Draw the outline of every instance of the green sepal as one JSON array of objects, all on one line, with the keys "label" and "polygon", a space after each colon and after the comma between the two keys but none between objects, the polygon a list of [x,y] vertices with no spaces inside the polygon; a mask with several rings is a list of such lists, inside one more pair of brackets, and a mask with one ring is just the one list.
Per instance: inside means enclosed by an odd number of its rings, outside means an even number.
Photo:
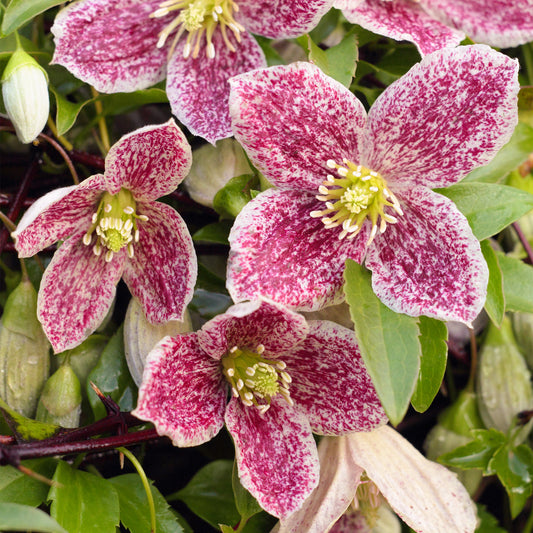
[{"label": "green sepal", "polygon": [[32,66],[41,70],[44,74],[47,81],[48,81],[48,75],[44,68],[42,68],[36,60],[21,48],[17,48],[17,49],[11,56],[5,68],[2,76],[1,81],[4,82],[18,70],[22,67],[27,66]]}]

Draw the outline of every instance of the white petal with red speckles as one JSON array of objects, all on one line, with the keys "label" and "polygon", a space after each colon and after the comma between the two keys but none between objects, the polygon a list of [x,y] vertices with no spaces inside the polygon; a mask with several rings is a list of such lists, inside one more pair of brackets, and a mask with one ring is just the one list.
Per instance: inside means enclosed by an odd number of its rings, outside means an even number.
[{"label": "white petal with red speckles", "polygon": [[104,184],[104,175],[95,175],[83,181],[80,185],[62,188],[50,192],[39,199],[31,206],[22,218],[16,230],[13,234],[15,238],[15,245],[20,257],[30,257],[59,240],[66,238],[78,229],[89,228],[92,216],[97,210],[99,199],[103,192]]},{"label": "white petal with red speckles", "polygon": [[240,481],[266,511],[275,516],[283,518],[300,508],[304,501],[318,484],[319,472],[319,464],[316,447],[308,422],[303,414],[276,397],[272,401],[270,408],[264,415],[260,414],[257,408],[244,406],[239,399],[233,398],[227,406],[225,418],[226,425],[234,440]]},{"label": "white petal with red speckles", "polygon": [[374,291],[381,301],[395,311],[414,316],[423,315],[435,317],[442,320],[453,320],[470,324],[481,310],[485,301],[488,278],[488,269],[480,249],[479,243],[473,235],[466,219],[458,210],[452,201],[424,187],[416,187],[397,192],[404,211],[397,224],[389,224],[384,234],[378,235],[369,247],[365,264],[372,272],[372,283]]},{"label": "white petal with red speckles", "polygon": [[208,441],[216,435],[224,425],[224,413],[226,404],[227,384],[222,375],[219,362],[214,360],[204,353],[197,342],[196,333],[164,338],[148,355],[139,394],[137,408],[131,413],[136,417],[153,423],[158,433],[170,437],[175,445],[183,447],[198,445]]},{"label": "white petal with red speckles", "polygon": [[124,136],[112,146],[105,160],[105,173],[106,187],[110,193],[115,194],[122,188],[130,190],[136,200],[150,201],[173,192],[189,172],[192,160],[191,148],[184,135],[172,119],[164,124],[146,126]]},{"label": "white petal with red speckles", "polygon": [[146,88],[164,79],[168,45],[160,49],[156,47],[159,32],[174,18],[171,14],[163,18],[152,18],[148,17],[159,7],[160,0],[83,0],[71,4],[60,11],[56,17],[52,30],[56,47],[53,62],[62,65],[82,80],[94,86],[98,91],[106,93],[129,92]]},{"label": "white petal with red speckles", "polygon": [[329,321],[309,321],[310,331],[304,341],[281,357],[287,365],[286,371],[291,376],[292,382],[290,387],[291,397],[308,418],[314,433],[326,435],[340,435],[357,431],[369,431],[382,424],[387,423],[387,419],[370,378],[363,363],[353,331]]},{"label": "white petal with red speckles", "polygon": [[85,229],[76,233],[62,244],[55,254],[43,275],[38,296],[38,317],[53,348],[56,353],[73,348],[81,343],[100,325],[113,301],[117,283],[121,275],[125,257],[123,253],[116,254],[110,262],[105,262],[104,255],[95,256],[91,246],[84,245],[82,241]]},{"label": "white petal with red speckles", "polygon": [[322,72],[319,68],[309,63],[300,62],[285,66],[278,66],[256,71],[236,77],[231,80],[230,111],[235,136],[245,149],[254,164],[273,185],[316,192],[318,187],[331,171],[326,165],[328,158],[341,162],[344,157],[356,162],[359,157],[358,143],[366,118],[366,113],[362,105],[348,89]]},{"label": "white petal with red speckles", "polygon": [[274,302],[258,300],[251,302],[242,303],[231,307],[223,314],[216,317],[206,323],[198,333],[198,340],[204,351],[212,357],[219,359],[233,347],[248,348],[254,350],[261,344],[265,347],[265,357],[278,356],[303,341],[308,332],[309,328],[304,317],[285,308]]},{"label": "white petal with red speckles", "polygon": [[137,209],[139,214],[148,216],[148,221],[137,221],[140,236],[139,243],[133,243],[134,257],[128,259],[124,268],[123,277],[133,295],[139,299],[148,320],[153,323],[165,322],[172,319],[182,320],[185,309],[192,298],[197,275],[197,262],[192,240],[186,225],[180,215],[168,205],[157,202],[148,204],[138,204]]},{"label": "white petal with red speckles", "polygon": [[203,137],[213,144],[218,140],[232,135],[228,106],[229,88],[228,81],[230,77],[267,65],[263,52],[253,37],[245,32],[241,34],[241,42],[237,43],[228,30],[228,38],[234,45],[235,51],[231,51],[226,45],[219,29],[216,29],[212,39],[215,50],[215,56],[212,60],[206,56],[205,42],[202,42],[197,59],[183,57],[184,38],[178,44],[168,65],[167,84],[166,90],[174,115],[195,135]]},{"label": "white petal with red speckles", "polygon": [[387,425],[368,433],[355,433],[347,437],[354,461],[364,469],[367,475],[377,486],[391,506],[408,525],[419,533],[472,533],[476,528],[476,508],[466,490],[454,474],[441,465],[428,460],[397,432]]},{"label": "white petal with red speckles", "polygon": [[511,136],[517,122],[518,62],[484,45],[475,45],[439,51],[429,55],[391,86],[378,98],[370,110],[361,149],[363,164],[382,174],[391,187],[396,183],[425,185],[432,188],[447,186],[457,182],[473,169],[489,162]]},{"label": "white petal with red speckles", "polygon": [[231,246],[228,266],[227,283],[228,290],[235,302],[264,296],[294,309],[311,311],[342,301],[344,297],[342,292],[344,263],[348,257],[360,263],[365,253],[368,232],[364,228],[359,237],[352,240],[338,240],[339,228],[326,229],[320,220],[309,215],[312,210],[321,209],[323,205],[312,194],[296,191],[285,191],[270,189],[259,195],[245,206],[236,219],[229,238]]}]

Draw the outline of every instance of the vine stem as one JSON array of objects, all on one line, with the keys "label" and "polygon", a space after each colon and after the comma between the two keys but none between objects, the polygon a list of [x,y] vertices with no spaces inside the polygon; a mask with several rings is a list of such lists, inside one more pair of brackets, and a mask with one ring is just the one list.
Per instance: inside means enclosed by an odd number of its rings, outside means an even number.
[{"label": "vine stem", "polygon": [[70,158],[64,148],[56,141],[51,137],[43,133],[38,134],[38,138],[46,140],[50,144],[58,151],[63,158],[68,167],[74,182],[77,186],[79,183],[79,179],[76,171]]},{"label": "vine stem", "polygon": [[102,101],[98,100],[99,94],[95,88],[91,86],[91,91],[94,98],[95,98],[95,102],[94,102],[97,115],[100,137],[105,154],[110,151],[110,142],[109,135],[107,127],[103,114],[103,110]]},{"label": "vine stem", "polygon": [[528,257],[528,262],[533,265],[533,251],[531,247],[527,238],[523,232],[518,222],[513,222],[512,224],[513,228],[526,252]]}]

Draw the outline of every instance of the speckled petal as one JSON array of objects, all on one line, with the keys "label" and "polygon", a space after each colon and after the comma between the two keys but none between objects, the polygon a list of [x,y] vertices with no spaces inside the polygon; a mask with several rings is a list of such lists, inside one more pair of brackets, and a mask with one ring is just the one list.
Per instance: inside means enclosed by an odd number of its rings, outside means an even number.
[{"label": "speckled petal", "polygon": [[300,508],[304,501],[318,484],[319,472],[319,464],[316,446],[306,417],[282,400],[273,399],[270,409],[262,416],[255,407],[245,407],[240,400],[233,398],[228,405],[225,417],[226,425],[234,440],[240,481],[245,488],[256,498],[263,509],[275,516],[283,518]]},{"label": "speckled petal", "polygon": [[254,164],[274,185],[317,192],[318,187],[331,171],[326,165],[328,158],[341,162],[344,157],[353,161],[359,160],[358,143],[366,118],[366,113],[362,105],[349,90],[325,74],[317,67],[309,63],[300,62],[285,66],[278,66],[256,71],[236,77],[231,80],[230,111],[235,136],[245,149]]},{"label": "speckled petal", "polygon": [[392,309],[412,316],[425,315],[444,320],[455,320],[469,325],[481,310],[485,301],[488,278],[488,270],[479,246],[465,218],[450,200],[423,187],[416,187],[399,193],[404,214],[396,224],[389,224],[384,234],[378,235],[368,249],[366,265],[372,272],[372,285],[377,296]]},{"label": "speckled petal", "polygon": [[363,363],[353,331],[329,321],[310,321],[310,330],[305,340],[290,351],[282,356],[282,360],[287,364],[286,370],[292,378],[290,389],[291,397],[308,418],[314,433],[325,435],[341,435],[355,431],[369,431],[382,424],[387,423],[387,419],[370,378]]},{"label": "speckled petal", "polygon": [[117,283],[121,277],[125,256],[121,253],[115,255],[112,261],[106,262],[103,254],[95,256],[91,246],[84,245],[82,241],[85,229],[74,234],[70,239],[66,240],[56,252],[45,272],[42,279],[38,297],[38,317],[53,348],[56,353],[73,348],[81,343],[100,325],[113,301]]},{"label": "speckled petal", "polygon": [[227,38],[234,44],[235,52],[231,51],[224,42],[220,30],[216,30],[213,36],[213,44],[215,48],[215,58],[211,59],[206,56],[205,42],[203,42],[197,58],[183,58],[184,38],[178,45],[168,65],[167,92],[173,113],[193,134],[203,137],[213,144],[218,140],[232,135],[228,106],[229,88],[228,81],[231,77],[266,65],[266,61],[260,47],[252,36],[245,32],[241,33],[241,43],[236,43],[230,31]]},{"label": "speckled petal", "polygon": [[220,369],[220,365],[201,350],[197,342],[196,334],[164,338],[149,354],[147,360],[140,389],[137,407],[132,413],[136,417],[153,423],[158,433],[170,437],[175,445],[182,447],[195,446],[208,441],[216,435],[224,425],[224,413],[226,404],[227,386]]},{"label": "speckled petal", "polygon": [[159,323],[174,319],[181,320],[186,307],[192,298],[197,275],[197,261],[191,237],[184,221],[174,209],[165,204],[157,202],[149,204],[138,204],[138,213],[148,216],[149,220],[138,222],[140,238],[138,243],[134,243],[134,257],[128,259],[125,265],[123,276],[132,294],[138,298],[149,321],[153,323]]},{"label": "speckled petal", "polygon": [[308,32],[316,26],[324,14],[331,8],[334,0],[239,0],[238,4],[239,8],[237,18],[250,32],[272,38],[285,38],[296,37]]},{"label": "speckled petal", "polygon": [[12,234],[15,239],[15,245],[20,257],[30,257],[52,244],[69,236],[78,229],[89,228],[92,216],[96,211],[100,197],[103,192],[104,186],[103,175],[95,175],[83,181],[80,185],[67,187],[49,192],[34,203],[25,214],[19,223],[16,231]]},{"label": "speckled petal", "polygon": [[247,204],[236,219],[229,238],[231,246],[228,266],[227,285],[230,294],[236,302],[263,296],[295,309],[310,311],[342,301],[344,297],[342,292],[344,263],[347,257],[361,263],[366,247],[367,233],[366,228],[353,240],[338,240],[339,228],[326,229],[320,220],[309,215],[311,211],[323,208],[323,203],[316,200],[313,195],[305,192],[269,189]]},{"label": "speckled petal", "polygon": [[412,528],[418,533],[472,533],[476,528],[476,508],[466,490],[458,480],[456,475],[443,466],[428,460],[397,432],[387,425],[368,433],[354,433],[348,437],[354,461],[363,468],[370,479],[375,483],[396,513]]},{"label": "speckled petal", "polygon": [[53,62],[65,67],[80,79],[94,86],[98,91],[106,93],[129,92],[146,88],[164,79],[168,45],[160,49],[156,47],[159,32],[173,19],[172,14],[162,18],[148,18],[160,5],[160,0],[83,0],[71,4],[60,11],[56,17],[51,30],[55,37],[55,50]]},{"label": "speckled petal", "polygon": [[518,62],[482,44],[442,50],[429,55],[385,91],[376,101],[370,111],[361,150],[363,164],[382,174],[390,183],[422,184],[431,188],[448,186],[458,181],[474,168],[486,164],[509,139],[517,122]]},{"label": "speckled petal", "polygon": [[229,308],[224,314],[218,316],[206,323],[198,333],[199,343],[203,350],[212,357],[219,359],[234,346],[245,347],[255,350],[260,343],[264,346],[266,357],[276,356],[292,348],[305,339],[309,328],[304,317],[285,308],[274,302],[255,300],[256,301],[238,304]]},{"label": "speckled petal", "polygon": [[442,48],[457,46],[464,37],[461,32],[445,25],[426,13],[414,0],[396,0],[392,1],[374,0],[353,1],[348,0],[344,2],[336,2],[350,22],[358,24],[372,32],[398,40],[407,40],[415,43],[421,54],[424,55]]},{"label": "speckled petal", "polygon": [[533,0],[421,0],[421,4],[427,12],[451,27],[461,28],[472,40],[503,48],[512,47],[529,42],[533,40]]},{"label": "speckled petal", "polygon": [[164,124],[146,126],[124,136],[112,146],[105,159],[105,172],[106,188],[113,194],[118,193],[121,188],[129,189],[136,200],[150,201],[173,192],[189,172],[192,160],[191,148],[184,135],[172,119]]}]

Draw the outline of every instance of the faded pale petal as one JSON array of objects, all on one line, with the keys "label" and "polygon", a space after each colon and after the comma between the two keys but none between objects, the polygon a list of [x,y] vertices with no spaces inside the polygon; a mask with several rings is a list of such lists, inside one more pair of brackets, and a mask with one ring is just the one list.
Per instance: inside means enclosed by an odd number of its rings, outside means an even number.
[{"label": "faded pale petal", "polygon": [[220,370],[218,361],[213,360],[202,351],[197,342],[195,333],[182,336],[166,337],[152,350],[148,356],[140,389],[137,408],[131,413],[136,417],[153,423],[158,433],[170,437],[175,445],[183,447],[198,445],[208,441],[216,435],[224,425],[224,413],[226,401],[227,385]]},{"label": "faded pale petal", "polygon": [[333,79],[328,77],[317,67],[309,63],[300,62],[285,66],[278,66],[242,75],[231,80],[230,109],[235,137],[243,146],[256,167],[275,185],[315,192],[331,171],[326,165],[328,158],[340,162],[345,157],[353,161],[359,158],[358,143],[366,118],[366,113],[362,105],[349,90]]},{"label": "faded pale petal", "polygon": [[227,38],[234,43],[235,51],[231,51],[226,45],[220,31],[216,29],[212,39],[215,50],[215,56],[212,60],[206,56],[205,42],[203,42],[197,58],[183,58],[184,38],[180,41],[168,65],[167,84],[167,92],[173,113],[192,133],[203,137],[212,143],[219,139],[230,137],[232,133],[228,108],[229,87],[228,81],[231,77],[253,69],[266,66],[263,52],[253,37],[245,32],[241,34],[241,43],[236,43],[230,31]]},{"label": "faded pale petal", "polygon": [[365,227],[358,238],[351,240],[338,240],[339,228],[325,229],[320,219],[312,218],[309,213],[314,210],[323,208],[323,204],[315,199],[313,194],[297,191],[285,191],[269,189],[247,204],[236,219],[229,238],[231,246],[228,266],[227,285],[230,294],[235,302],[264,296],[294,309],[310,311],[342,301],[344,297],[342,293],[344,262],[348,257],[360,263],[365,253],[367,232]]},{"label": "faded pale petal", "polygon": [[353,331],[329,321],[309,321],[310,331],[305,340],[283,356],[283,360],[292,379],[290,390],[292,398],[307,417],[315,434],[340,435],[357,431],[369,431],[381,424],[386,423],[387,419],[370,378],[363,363]]},{"label": "faded pale petal", "polygon": [[366,265],[372,272],[372,283],[374,291],[381,301],[395,311],[405,313],[412,316],[425,315],[444,320],[454,320],[470,324],[481,310],[485,301],[488,278],[488,270],[477,240],[473,235],[466,219],[450,200],[423,187],[415,187],[409,190],[405,189],[398,193],[404,212],[396,224],[389,224],[384,234],[378,235],[368,249]]},{"label": "faded pale petal", "polygon": [[38,317],[53,348],[56,353],[75,347],[90,335],[102,322],[114,298],[116,285],[121,275],[125,257],[125,253],[120,252],[114,256],[112,261],[106,262],[103,255],[95,256],[91,247],[83,244],[82,239],[85,229],[76,233],[62,244],[55,254],[43,275],[38,298]]},{"label": "faded pale petal", "polygon": [[509,139],[517,122],[518,62],[482,44],[439,51],[429,55],[391,86],[376,100],[369,113],[367,125],[361,147],[363,164],[382,174],[392,186],[397,183],[426,185],[431,188],[448,186],[458,181],[474,168],[486,164]]},{"label": "faded pale petal", "polygon": [[411,444],[392,428],[384,426],[369,433],[354,433],[348,437],[354,461],[363,468],[370,479],[375,483],[396,513],[412,528],[418,533],[472,533],[476,528],[476,509],[467,492],[455,475],[444,467],[426,459]]},{"label": "faded pale petal", "polygon": [[308,422],[303,414],[276,397],[272,401],[270,408],[263,416],[255,407],[247,408],[238,400],[233,398],[228,405],[225,417],[226,425],[234,440],[239,474],[242,485],[253,495],[267,512],[281,518],[285,518],[300,507],[318,483],[319,465],[316,447]]},{"label": "faded pale petal", "polygon": [[112,146],[105,159],[105,174],[106,188],[110,193],[115,194],[122,188],[130,190],[136,200],[150,201],[173,192],[189,171],[192,159],[191,148],[184,135],[172,119],[164,124],[146,126],[124,136]]},{"label": "faded pale petal", "polygon": [[174,209],[165,204],[156,202],[148,204],[138,203],[138,214],[149,216],[147,221],[138,222],[139,242],[133,244],[134,256],[126,261],[123,277],[132,294],[138,298],[149,321],[153,323],[165,322],[173,319],[182,320],[185,309],[192,298],[197,274],[196,257],[191,237],[184,221]]}]

